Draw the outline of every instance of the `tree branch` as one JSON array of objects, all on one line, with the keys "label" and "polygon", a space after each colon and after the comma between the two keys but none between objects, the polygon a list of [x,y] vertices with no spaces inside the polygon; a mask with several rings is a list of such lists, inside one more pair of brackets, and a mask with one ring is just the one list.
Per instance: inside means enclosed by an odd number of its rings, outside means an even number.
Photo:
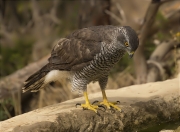
[{"label": "tree branch", "polygon": [[59,18],[58,20],[58,17],[56,15],[58,7],[58,5],[59,5],[61,1],[59,0],[54,0],[53,2],[53,6],[49,14],[48,15],[51,21],[52,20],[55,24],[59,24],[61,22]]},{"label": "tree branch", "polygon": [[109,15],[114,19],[121,25],[124,25],[126,22],[127,21],[126,18],[125,14],[123,10],[120,5],[120,4],[117,3],[116,8],[118,9],[120,17],[108,10],[105,10],[105,13]]},{"label": "tree branch", "polygon": [[49,55],[45,57],[40,60],[40,61],[32,63],[25,67],[6,77],[0,80],[0,99],[11,96],[11,93],[13,93],[17,94],[20,89],[21,91],[21,89],[23,85],[23,83],[25,80],[27,78],[33,73],[38,70],[39,70],[39,68],[43,66],[47,63],[47,59],[49,56]]},{"label": "tree branch", "polygon": [[38,0],[31,0],[32,8],[32,12],[33,20],[36,22],[38,22],[40,17],[40,13],[39,15],[40,11],[39,7],[37,1]]}]

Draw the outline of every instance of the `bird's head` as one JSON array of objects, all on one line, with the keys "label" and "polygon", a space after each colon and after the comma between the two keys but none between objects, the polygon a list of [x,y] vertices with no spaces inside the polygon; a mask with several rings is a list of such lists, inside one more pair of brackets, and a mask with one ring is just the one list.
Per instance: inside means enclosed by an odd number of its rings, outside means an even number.
[{"label": "bird's head", "polygon": [[132,58],[134,54],[134,53],[138,47],[139,43],[139,41],[138,37],[136,33],[131,27],[127,26],[123,26],[122,28],[121,26],[120,33],[117,37],[117,40],[118,48],[125,50],[129,55]]}]

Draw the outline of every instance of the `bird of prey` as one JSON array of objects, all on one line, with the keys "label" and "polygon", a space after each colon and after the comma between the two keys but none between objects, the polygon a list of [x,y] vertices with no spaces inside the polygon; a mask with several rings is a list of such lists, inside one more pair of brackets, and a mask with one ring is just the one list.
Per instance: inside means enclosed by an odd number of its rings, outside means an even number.
[{"label": "bird of prey", "polygon": [[116,26],[106,25],[108,26],[95,26],[81,29],[73,32],[65,38],[60,39],[58,43],[54,47],[48,60],[50,62],[43,67],[38,71],[32,75],[26,80],[23,88],[23,92],[30,90],[31,92],[35,92],[46,86],[48,84],[52,82],[57,81],[63,77],[67,77],[71,79],[72,85],[72,90],[82,91],[84,95],[85,99],[85,104],[80,104],[82,108],[92,110],[97,112],[98,105],[90,104],[88,97],[87,90],[87,83],[98,81],[102,92],[103,101],[98,104],[103,105],[110,109],[112,107],[118,110],[122,110],[113,103],[108,101],[105,91],[108,79],[108,75],[110,70],[123,56],[127,52],[131,58],[139,45],[139,40],[135,31],[131,27],[127,26],[118,27]]}]

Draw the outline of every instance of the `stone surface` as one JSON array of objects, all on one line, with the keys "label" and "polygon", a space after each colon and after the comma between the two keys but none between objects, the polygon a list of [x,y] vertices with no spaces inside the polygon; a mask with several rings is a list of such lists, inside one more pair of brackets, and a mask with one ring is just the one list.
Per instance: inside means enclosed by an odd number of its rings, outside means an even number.
[{"label": "stone surface", "polygon": [[159,132],[174,132],[174,130],[162,130]]},{"label": "stone surface", "polygon": [[174,131],[175,132],[180,132],[180,126]]},{"label": "stone surface", "polygon": [[[49,106],[26,113],[12,118],[5,121],[0,122],[0,130],[3,132],[10,132],[12,131],[17,132],[52,131],[68,132],[73,131],[87,132],[91,131],[95,132],[101,130],[102,132],[119,131],[129,132],[133,132],[152,124],[159,122],[174,120],[179,120],[180,112],[180,97],[179,78],[175,78],[175,79],[164,81],[163,82],[149,83],[141,85],[137,85],[121,88],[123,89],[111,90],[106,90],[109,101],[115,101],[119,100],[121,102],[119,106],[122,108],[123,112],[121,112],[114,110],[105,110],[99,107],[98,114],[92,111],[88,110],[82,110],[82,108],[76,108],[75,105],[77,103],[84,103],[84,98],[82,97],[67,101],[62,103]],[[101,92],[89,95],[90,101],[92,102],[95,100],[102,100],[102,97]]]}]

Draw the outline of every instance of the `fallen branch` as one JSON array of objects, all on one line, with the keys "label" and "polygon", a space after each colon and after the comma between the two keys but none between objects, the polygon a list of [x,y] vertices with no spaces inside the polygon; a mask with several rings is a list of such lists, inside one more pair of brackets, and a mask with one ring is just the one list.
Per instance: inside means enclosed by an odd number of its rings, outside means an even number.
[{"label": "fallen branch", "polygon": [[[21,89],[23,86],[24,81],[33,73],[38,70],[44,65],[47,63],[47,59],[49,56],[49,55],[45,57],[44,58],[37,62],[32,63],[22,69],[21,69],[10,75],[0,80],[0,102],[2,106],[4,101],[4,100],[8,98],[12,98],[15,114],[16,115],[18,115],[22,113],[21,106],[21,100],[23,100],[23,99],[28,97],[26,96],[30,93],[23,94]],[[7,114],[8,116],[9,118],[9,114]]]},{"label": "fallen branch", "polygon": [[168,42],[164,42],[157,47],[154,51],[150,57],[150,58],[147,62],[147,63],[149,67],[147,78],[147,82],[153,82],[158,81],[163,79],[164,76],[165,78],[165,72],[163,66],[163,59],[168,52],[175,46],[173,45],[178,45],[176,44],[178,43],[173,40],[172,40]]},{"label": "fallen branch", "polygon": [[46,56],[39,61],[37,62],[32,63],[25,67],[6,77],[0,80],[0,99],[5,98],[5,97],[8,98],[12,93],[17,94],[19,90],[20,92],[23,85],[23,82],[33,73],[38,70],[47,63],[47,60],[49,56],[50,55]]},{"label": "fallen branch", "polygon": [[[84,98],[79,98],[67,101],[63,103],[49,106],[26,113],[1,122],[1,131],[8,132],[17,132],[24,131],[22,132],[33,131],[59,131],[63,132],[72,131],[92,131],[96,132],[100,130],[103,131],[137,131],[150,125],[168,121],[179,120],[180,110],[180,100],[178,82],[179,78],[174,78],[176,79],[168,80],[163,82],[149,83],[141,85],[137,85],[123,88],[116,90],[108,90],[106,91],[110,101],[120,100],[121,102],[120,106],[124,112],[119,112],[117,111],[100,109],[98,110],[99,114],[89,110],[82,110],[82,108],[75,108],[75,103],[84,103]],[[101,93],[96,93],[89,96],[91,102],[95,100],[102,100],[102,96]]]}]

